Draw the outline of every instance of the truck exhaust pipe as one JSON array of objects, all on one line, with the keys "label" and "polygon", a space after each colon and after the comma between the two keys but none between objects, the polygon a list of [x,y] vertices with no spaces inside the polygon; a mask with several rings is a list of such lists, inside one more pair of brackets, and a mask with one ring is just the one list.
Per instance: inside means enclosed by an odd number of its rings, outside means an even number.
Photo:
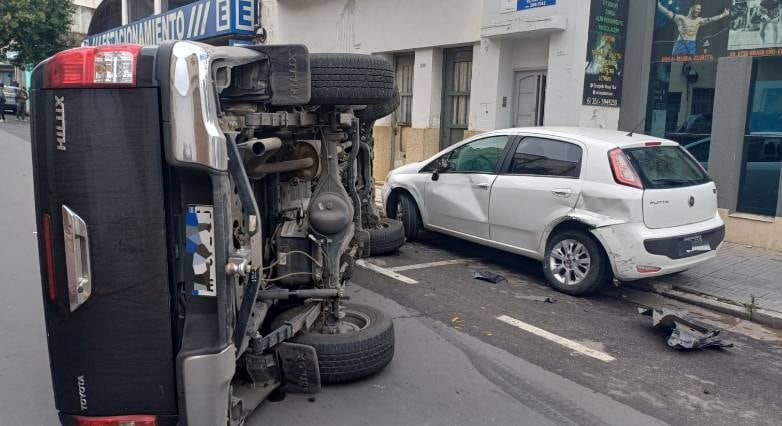
[{"label": "truck exhaust pipe", "polygon": [[259,157],[266,156],[279,149],[282,145],[281,139],[276,137],[270,137],[272,138],[256,139],[252,139],[238,144],[238,147],[245,153],[250,156],[254,156]]}]

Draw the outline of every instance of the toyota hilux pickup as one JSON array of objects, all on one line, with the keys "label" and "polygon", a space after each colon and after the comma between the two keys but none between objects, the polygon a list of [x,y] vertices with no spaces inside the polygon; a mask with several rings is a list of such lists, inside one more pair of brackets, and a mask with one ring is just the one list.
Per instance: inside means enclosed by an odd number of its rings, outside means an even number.
[{"label": "toyota hilux pickup", "polygon": [[83,426],[238,425],[272,392],[315,393],[325,384],[352,381],[382,370],[394,354],[394,327],[389,316],[372,307],[349,302],[345,287],[356,259],[372,251],[373,237],[381,252],[405,242],[400,223],[377,217],[371,173],[373,121],[394,110],[399,102],[392,65],[380,57],[352,54],[311,54],[301,45],[220,47],[179,40],[158,46],[120,45],[76,48],[58,53],[35,67],[32,78],[32,143],[41,281],[55,403],[62,424]]}]

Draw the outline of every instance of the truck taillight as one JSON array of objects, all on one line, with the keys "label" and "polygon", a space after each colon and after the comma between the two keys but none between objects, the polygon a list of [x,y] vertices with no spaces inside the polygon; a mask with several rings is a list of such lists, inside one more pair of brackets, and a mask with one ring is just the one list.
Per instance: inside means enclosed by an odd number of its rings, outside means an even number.
[{"label": "truck taillight", "polygon": [[639,176],[633,167],[628,158],[621,149],[617,148],[608,152],[609,160],[614,178],[617,183],[638,188],[643,189],[643,185]]},{"label": "truck taillight", "polygon": [[136,85],[136,64],[142,45],[110,45],[95,47],[85,47],[70,49],[59,53],[53,56],[46,65],[45,88],[73,88],[98,86],[103,87],[131,87]]},{"label": "truck taillight", "polygon": [[155,416],[143,415],[131,415],[127,416],[92,417],[77,416],[75,417],[76,425],[81,426],[157,426],[157,420]]}]

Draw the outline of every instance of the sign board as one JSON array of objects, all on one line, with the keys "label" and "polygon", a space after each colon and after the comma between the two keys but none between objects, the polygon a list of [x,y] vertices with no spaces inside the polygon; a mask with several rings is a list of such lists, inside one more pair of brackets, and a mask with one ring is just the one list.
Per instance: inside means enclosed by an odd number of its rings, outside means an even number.
[{"label": "sign board", "polygon": [[590,16],[583,95],[583,105],[610,107],[619,107],[621,97],[625,47],[626,28],[628,8],[628,0],[591,0]]},{"label": "sign board", "polygon": [[136,21],[124,26],[86,37],[82,43],[83,46],[94,46],[108,44],[130,43],[148,45],[156,45],[169,40],[203,40],[227,35],[238,36],[253,36],[258,19],[258,15],[254,0],[201,0],[166,12]]},{"label": "sign board", "polygon": [[652,62],[685,62],[712,61],[725,56],[782,56],[782,2],[775,0],[713,0],[705,1],[683,0],[659,0],[657,4],[653,42]]},{"label": "sign board", "polygon": [[540,7],[547,6],[555,5],[557,0],[517,0],[516,10],[523,10]]}]

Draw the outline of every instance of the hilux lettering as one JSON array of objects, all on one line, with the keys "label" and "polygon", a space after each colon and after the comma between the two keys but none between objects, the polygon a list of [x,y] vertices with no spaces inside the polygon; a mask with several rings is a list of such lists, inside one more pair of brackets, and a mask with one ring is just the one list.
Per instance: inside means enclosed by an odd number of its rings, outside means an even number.
[{"label": "hilux lettering", "polygon": [[55,124],[57,148],[58,150],[65,151],[66,149],[66,142],[65,129],[66,125],[65,118],[65,110],[64,97],[54,96],[55,104]]}]

